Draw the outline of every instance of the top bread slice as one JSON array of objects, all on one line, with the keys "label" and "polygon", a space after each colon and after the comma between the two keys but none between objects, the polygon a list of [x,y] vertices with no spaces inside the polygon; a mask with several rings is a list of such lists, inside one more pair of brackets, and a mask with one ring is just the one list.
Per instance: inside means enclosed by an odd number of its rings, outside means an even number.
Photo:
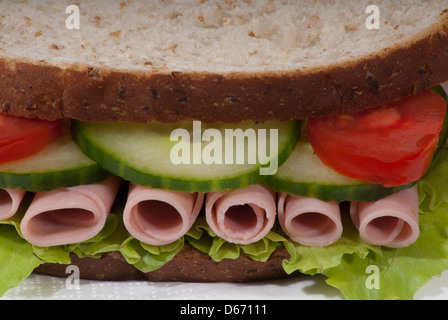
[{"label": "top bread slice", "polygon": [[210,122],[231,122],[299,119],[337,113],[350,113],[414,94],[448,80],[448,0],[378,0],[370,7],[371,1],[329,0],[280,1],[266,0],[222,0],[142,1],[136,0],[80,0],[76,1],[40,0],[17,1],[3,0],[0,4],[0,112],[21,116],[49,119],[72,118],[87,121],[173,122],[194,119]]}]

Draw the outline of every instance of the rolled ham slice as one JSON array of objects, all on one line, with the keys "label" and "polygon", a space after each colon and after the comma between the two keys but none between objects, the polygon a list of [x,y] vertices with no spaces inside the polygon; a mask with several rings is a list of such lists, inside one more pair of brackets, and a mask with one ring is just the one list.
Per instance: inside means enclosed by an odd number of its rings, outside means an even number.
[{"label": "rolled ham slice", "polygon": [[276,207],[276,193],[266,187],[259,185],[252,185],[245,188],[232,191],[224,191],[207,193],[205,206],[207,223],[216,234],[218,236],[229,242],[239,244],[247,244],[255,242],[263,238],[272,228],[276,219],[277,212]]},{"label": "rolled ham slice", "polygon": [[8,219],[12,217],[17,211],[21,203],[23,198],[25,195],[26,191],[21,190],[17,189],[0,189],[0,221]]},{"label": "rolled ham slice", "polygon": [[335,242],[341,237],[343,229],[340,214],[340,209],[338,203],[334,202],[327,202],[314,198],[295,196],[283,193],[278,193],[278,217],[279,223],[284,232],[293,240],[305,246],[323,247],[331,244]]},{"label": "rolled ham slice", "polygon": [[393,248],[404,247],[409,245],[416,241],[419,235],[418,212],[419,204],[417,186],[404,190],[374,202],[352,202],[350,206],[350,214],[354,225],[358,228],[361,238],[368,243],[376,245],[380,245]]},{"label": "rolled ham slice", "polygon": [[158,189],[134,184],[130,184],[127,202],[124,211],[123,217],[125,226],[131,235],[142,242],[153,245],[163,245],[171,243],[182,237],[192,226],[199,214],[203,205],[204,197],[204,193],[192,193]]},{"label": "rolled ham slice", "polygon": [[99,233],[103,227],[115,198],[121,184],[121,180],[116,177],[112,177],[100,183],[58,189],[48,192],[40,192],[36,193],[21,223],[21,230],[24,237],[29,242],[34,245],[43,247],[61,245],[81,242],[90,239]]}]

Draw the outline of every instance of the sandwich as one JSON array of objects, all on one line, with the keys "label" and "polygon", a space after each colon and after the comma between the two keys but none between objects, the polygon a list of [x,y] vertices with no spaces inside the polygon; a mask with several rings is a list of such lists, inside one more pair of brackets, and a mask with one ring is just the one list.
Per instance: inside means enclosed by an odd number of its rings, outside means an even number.
[{"label": "sandwich", "polygon": [[446,114],[447,96],[441,84],[448,81],[448,1],[378,1],[373,7],[366,1],[258,1],[107,1],[7,1],[1,1],[0,56],[0,293],[4,294],[33,272],[67,278],[67,266],[76,266],[82,279],[123,281],[246,282],[321,274],[348,299],[410,299],[426,281],[448,269],[447,154],[448,119]]}]

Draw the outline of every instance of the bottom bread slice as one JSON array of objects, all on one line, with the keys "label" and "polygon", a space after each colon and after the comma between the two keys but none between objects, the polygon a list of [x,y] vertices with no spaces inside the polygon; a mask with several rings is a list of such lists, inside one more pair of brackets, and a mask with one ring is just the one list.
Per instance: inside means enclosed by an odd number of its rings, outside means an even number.
[{"label": "bottom bread slice", "polygon": [[[72,253],[71,264],[78,266],[81,278],[90,280],[121,281],[144,280],[158,282],[168,281],[173,282],[248,282],[279,279],[297,275],[297,273],[287,274],[282,267],[282,261],[290,256],[284,248],[276,250],[266,262],[255,261],[243,255],[236,259],[224,259],[219,262],[215,262],[206,254],[194,249],[190,244],[185,244],[183,248],[173,259],[157,270],[145,274],[126,262],[119,252],[104,253],[101,258],[79,257]],[[35,269],[35,273],[60,277],[67,277],[66,269],[68,265],[49,263],[41,265]]]}]

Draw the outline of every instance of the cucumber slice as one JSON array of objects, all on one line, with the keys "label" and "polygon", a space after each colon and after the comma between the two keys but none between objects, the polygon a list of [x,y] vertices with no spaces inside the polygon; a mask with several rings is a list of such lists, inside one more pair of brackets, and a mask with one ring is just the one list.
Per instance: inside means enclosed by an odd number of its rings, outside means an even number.
[{"label": "cucumber slice", "polygon": [[0,188],[8,188],[12,189],[16,188],[34,192],[45,191],[49,191],[57,188],[94,183],[105,179],[111,175],[99,166],[85,155],[74,142],[68,124],[64,124],[62,133],[60,137],[48,145],[41,151],[29,157],[15,161],[6,163],[0,165]]},{"label": "cucumber slice", "polygon": [[[74,121],[74,138],[82,150],[102,167],[118,176],[137,184],[189,192],[206,192],[240,188],[258,183],[267,176],[261,175],[260,170],[264,167],[269,167],[277,160],[279,166],[284,162],[293,150],[298,139],[299,127],[299,121],[290,121],[286,122],[272,121],[262,123],[246,122],[238,124],[204,124],[199,122],[185,122],[174,124],[153,123],[149,124],[114,123],[95,123]],[[244,140],[244,148],[233,148],[234,157],[224,158],[229,156],[229,149],[225,147],[226,130],[238,130],[245,132],[249,130],[256,133],[258,138],[260,132],[266,133],[266,144],[268,151],[261,154],[268,155],[269,163],[260,160],[259,149],[256,142],[257,156],[253,164],[248,157],[248,148],[254,147],[253,140]],[[221,154],[222,164],[216,163],[206,164],[203,156],[206,151],[210,151],[211,143],[202,141],[202,135],[208,129],[221,136]],[[178,164],[171,158],[173,150],[177,150],[182,147],[190,151],[189,164]],[[171,141],[170,137],[176,128],[188,134],[189,141],[178,139]],[[278,132],[277,146],[279,152],[270,154],[271,132]],[[244,161],[239,165],[236,160],[236,156],[244,154]],[[199,141],[193,139],[199,131]],[[198,132],[198,123],[201,127]],[[208,141],[215,142],[214,138]],[[258,143],[264,139],[259,138]]]},{"label": "cucumber slice", "polygon": [[314,151],[308,140],[306,132],[306,127],[305,125],[299,140],[294,151],[284,164],[279,168],[276,174],[268,177],[264,184],[276,191],[300,196],[317,198],[326,201],[334,201],[338,202],[347,201],[374,201],[401,190],[411,187],[412,185],[401,186],[388,188],[381,185],[374,184],[370,184],[364,181],[347,177],[339,174],[330,168],[324,165]]}]

